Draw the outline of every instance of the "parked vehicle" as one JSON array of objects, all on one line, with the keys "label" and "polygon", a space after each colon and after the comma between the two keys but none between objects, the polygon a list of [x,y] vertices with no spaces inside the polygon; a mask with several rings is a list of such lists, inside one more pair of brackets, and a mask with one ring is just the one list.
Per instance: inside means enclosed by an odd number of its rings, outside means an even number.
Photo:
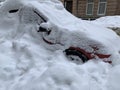
[{"label": "parked vehicle", "polygon": [[103,27],[96,26],[90,23],[77,18],[64,9],[64,8],[61,2],[56,0],[18,0],[18,2],[14,4],[14,0],[8,0],[1,8],[2,11],[3,9],[5,14],[5,12],[13,18],[16,17],[19,21],[19,23],[25,26],[29,25],[30,24],[35,28],[35,32],[37,31],[40,36],[44,42],[43,45],[49,49],[50,50],[56,50],[60,49],[63,50],[63,51],[69,60],[74,62],[78,64],[87,62],[87,61],[95,58],[99,58],[103,59],[103,61],[107,62],[112,63],[111,59],[113,55],[113,52],[118,53],[119,53],[120,49],[116,48],[115,44],[120,44],[119,42],[115,42],[116,40],[120,41],[119,37],[112,31],[106,28],[101,28]]}]

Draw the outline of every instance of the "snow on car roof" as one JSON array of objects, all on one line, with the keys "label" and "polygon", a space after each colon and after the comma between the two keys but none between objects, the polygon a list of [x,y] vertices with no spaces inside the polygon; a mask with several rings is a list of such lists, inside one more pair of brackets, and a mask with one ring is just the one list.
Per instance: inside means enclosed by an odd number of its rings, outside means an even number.
[{"label": "snow on car roof", "polygon": [[67,11],[66,10],[61,3],[62,2],[57,2],[57,0],[37,0],[35,1],[36,0],[27,2],[27,5],[30,5],[36,8],[49,19],[49,21],[57,25],[58,26],[59,26],[68,30],[71,31],[79,32],[85,34],[86,36],[95,40],[103,43],[106,42],[107,45],[107,41],[109,43],[111,42],[109,41],[114,42],[114,40],[118,38],[118,36],[113,31],[106,28],[103,28],[93,24],[89,22],[84,21],[80,19],[79,19],[71,14]]}]

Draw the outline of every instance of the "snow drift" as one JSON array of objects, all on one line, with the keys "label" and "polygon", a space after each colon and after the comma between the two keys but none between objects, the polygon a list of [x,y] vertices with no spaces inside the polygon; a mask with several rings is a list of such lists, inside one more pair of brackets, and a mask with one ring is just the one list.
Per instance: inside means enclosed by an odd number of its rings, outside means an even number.
[{"label": "snow drift", "polygon": [[[71,29],[75,31],[79,29],[83,32],[89,33],[90,37],[90,38],[94,38],[99,41],[106,43],[103,39],[100,39],[99,35],[94,35],[100,31],[96,31],[96,29],[103,29],[100,34],[101,36],[104,32],[108,34],[108,36],[102,36],[110,38],[107,40],[115,40],[114,44],[118,43],[117,45],[120,45],[119,44],[117,40],[114,38],[118,38],[115,33],[107,31],[106,32],[107,29],[96,26],[92,26],[95,24],[88,23],[84,21],[78,19],[71,15],[70,14],[70,18],[66,18],[66,20],[62,19],[66,17],[67,11],[63,8],[61,3],[59,1],[55,0],[20,0],[7,0],[0,8],[0,18],[1,16],[0,23],[0,90],[119,90],[119,85],[115,83],[119,83],[119,81],[120,80],[114,79],[116,73],[118,79],[120,78],[119,72],[117,72],[120,66],[116,67],[116,63],[119,64],[119,55],[118,53],[114,53],[116,57],[114,59],[115,63],[115,67],[107,63],[105,63],[98,59],[94,60],[92,60],[82,65],[78,65],[67,60],[67,59],[64,55],[62,50],[58,48],[55,52],[45,48],[46,45],[44,43],[41,38],[39,33],[37,32],[36,31],[37,26],[34,26],[34,21],[32,24],[28,23],[20,23],[19,20],[19,13],[11,14],[7,13],[11,8],[17,9],[14,7],[21,7],[21,2],[31,5],[29,2],[31,1],[33,5],[33,1],[37,8],[37,4],[36,1],[41,3],[41,7],[45,6],[49,6],[50,7],[56,11],[56,7],[62,12],[66,15],[63,15],[61,20],[64,21],[62,24],[55,19],[56,23],[59,27],[58,27],[60,30],[62,25],[64,29],[64,23],[68,23],[66,27],[67,27],[66,30]],[[43,8],[48,11],[49,11],[49,8]],[[57,6],[55,7],[52,6],[57,3]],[[67,22],[72,22],[72,24],[71,24]],[[118,50],[119,46],[117,49],[114,50]],[[67,37],[68,39],[68,36],[64,36]],[[74,33],[77,34],[77,32]],[[109,44],[108,42],[107,45]]]},{"label": "snow drift", "polygon": [[104,17],[99,18],[96,20],[92,21],[92,23],[99,25],[103,27],[106,27],[113,30],[114,31],[119,35],[120,35],[120,16],[106,16]]},{"label": "snow drift", "polygon": [[92,22],[99,25],[106,27],[120,27],[120,16],[104,16],[106,17],[102,17],[97,19],[93,21]]}]

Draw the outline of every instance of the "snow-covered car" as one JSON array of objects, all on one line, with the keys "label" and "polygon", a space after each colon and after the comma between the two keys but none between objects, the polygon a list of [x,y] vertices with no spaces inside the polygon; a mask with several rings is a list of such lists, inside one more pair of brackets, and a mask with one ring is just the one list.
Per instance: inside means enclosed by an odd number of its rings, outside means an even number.
[{"label": "snow-covered car", "polygon": [[[46,48],[52,51],[61,50],[63,51],[69,60],[79,64],[79,63],[83,63],[91,59],[96,58],[101,58],[104,60],[103,61],[111,63],[112,58],[116,55],[120,56],[120,38],[113,31],[106,28],[100,27],[89,22],[84,21],[74,16],[64,9],[64,7],[60,1],[56,0],[6,0],[4,4],[2,5],[0,9],[1,14],[0,12],[1,17],[9,18],[9,22],[13,23],[12,24],[14,29],[14,26],[17,27],[19,33],[23,30],[30,29],[32,28],[39,36],[41,38],[40,41]],[[118,47],[115,46],[117,45]]]}]

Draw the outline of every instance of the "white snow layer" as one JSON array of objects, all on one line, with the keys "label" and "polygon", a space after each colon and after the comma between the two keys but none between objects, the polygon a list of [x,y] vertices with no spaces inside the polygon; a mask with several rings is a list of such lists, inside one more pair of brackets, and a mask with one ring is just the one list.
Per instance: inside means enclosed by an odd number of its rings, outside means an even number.
[{"label": "white snow layer", "polygon": [[[35,32],[35,28],[31,25],[27,24],[27,26],[23,25],[24,24],[19,23],[17,15],[16,14],[14,18],[9,18],[14,16],[12,15],[12,16],[6,13],[7,12],[0,11],[0,17],[2,17],[0,20],[0,90],[120,90],[120,85],[119,87],[120,79],[120,73],[119,71],[120,67],[119,62],[118,64],[113,66],[107,63],[101,62],[103,61],[98,59],[94,60],[91,60],[88,62],[82,65],[78,65],[67,60],[67,59],[64,55],[62,50],[51,51],[47,49],[44,47],[44,43],[41,39],[41,38],[37,32]],[[81,27],[85,27],[80,29],[87,31],[85,32],[89,33],[91,29],[91,32],[95,34],[97,28],[103,29],[105,28],[96,27],[98,26],[93,27],[94,24],[89,23],[89,25],[85,23],[87,22],[81,21],[76,20],[78,21],[74,21],[74,26],[77,22],[81,22]],[[114,37],[114,33],[109,35],[110,38]],[[50,0],[48,1],[54,1],[56,4],[59,1],[55,0]],[[44,0],[38,0],[42,3],[45,4]],[[89,32],[88,31],[87,26],[91,27],[90,28]],[[15,3],[11,4],[12,5],[17,3],[17,1],[15,0]],[[70,27],[68,28],[74,29],[74,27]],[[96,38],[94,35],[95,38],[99,39],[96,34]],[[13,0],[8,0],[8,2],[12,1]],[[106,29],[102,31],[108,32],[106,31]],[[56,7],[61,9],[61,7]],[[101,32],[101,36],[103,32]],[[48,5],[47,2],[46,5]],[[30,0],[33,1],[35,0]],[[73,17],[72,15],[71,18]],[[118,41],[113,41],[116,42]]]},{"label": "white snow layer", "polygon": [[107,16],[99,18],[93,21],[91,21],[95,24],[102,25],[100,26],[107,27],[113,27],[111,28],[116,27],[120,28],[120,16],[119,15],[117,16]]}]

